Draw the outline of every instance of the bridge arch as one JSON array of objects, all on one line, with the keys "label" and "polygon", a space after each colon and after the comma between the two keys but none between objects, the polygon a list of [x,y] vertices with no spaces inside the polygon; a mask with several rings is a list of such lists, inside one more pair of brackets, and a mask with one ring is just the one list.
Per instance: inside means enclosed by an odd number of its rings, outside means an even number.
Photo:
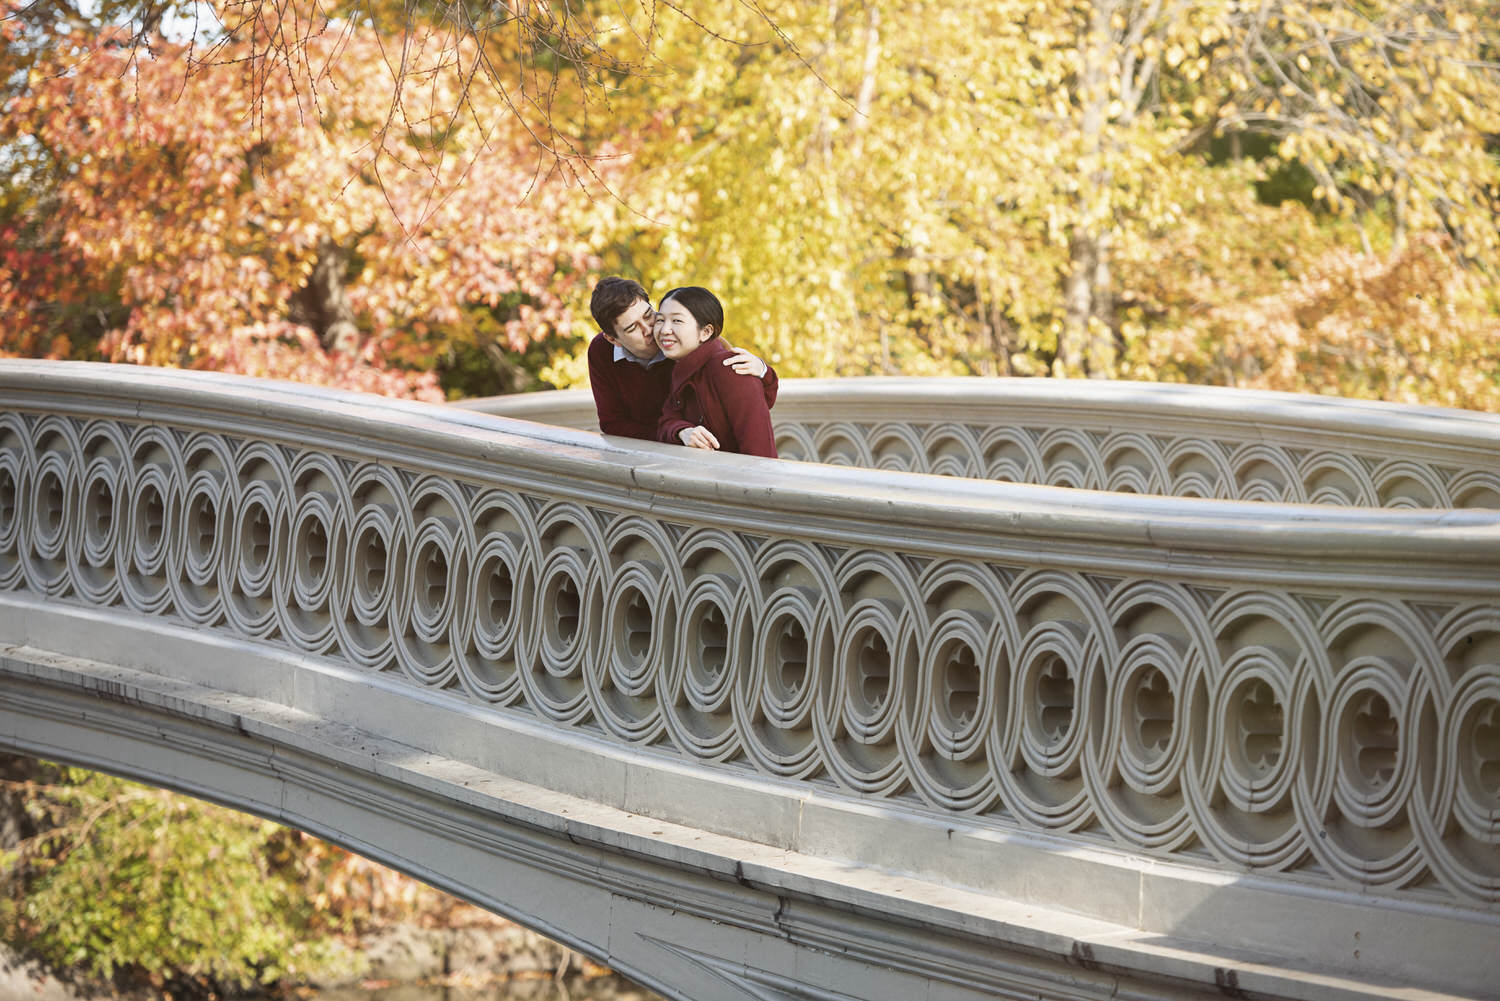
[{"label": "bridge arch", "polygon": [[[592,417],[578,393],[482,405],[507,417],[222,376],[59,363],[0,362],[0,745],[179,788],[310,829],[546,932],[675,998],[1247,996],[1377,997],[1393,983],[1434,996],[1492,993],[1500,923],[1500,600],[1499,423],[1485,415],[1173,387],[987,381],[788,384],[776,412],[782,441],[835,448],[836,466],[698,454],[556,426]],[[1130,493],[1048,487],[1075,477]],[[909,472],[932,442],[936,473]]]}]

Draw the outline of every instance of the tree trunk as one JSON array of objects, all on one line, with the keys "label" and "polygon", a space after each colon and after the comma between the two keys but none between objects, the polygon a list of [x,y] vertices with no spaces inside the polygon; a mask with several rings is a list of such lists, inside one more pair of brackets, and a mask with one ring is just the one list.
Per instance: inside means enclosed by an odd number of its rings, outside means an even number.
[{"label": "tree trunk", "polygon": [[1066,377],[1083,374],[1085,366],[1085,346],[1088,340],[1089,320],[1093,310],[1092,279],[1097,266],[1097,243],[1091,236],[1080,229],[1070,237],[1070,270],[1065,280],[1064,293],[1064,321],[1053,374]]},{"label": "tree trunk", "polygon": [[1110,252],[1112,243],[1109,234],[1103,234],[1095,240],[1093,268],[1090,285],[1091,305],[1091,322],[1089,327],[1088,350],[1085,360],[1086,373],[1092,378],[1108,378],[1113,376],[1122,338],[1116,313]]},{"label": "tree trunk", "polygon": [[[931,270],[917,249],[910,243],[904,242],[895,249],[894,257],[901,267],[908,308],[919,318],[913,321],[910,329],[922,343],[930,347],[933,340],[931,328],[925,320],[920,318],[938,297]],[[882,363],[884,371],[893,372],[894,367],[890,358],[886,339],[882,336]]]},{"label": "tree trunk", "polygon": [[0,754],[0,851],[12,850],[22,841],[38,833],[37,826],[27,811],[28,796],[21,784],[44,780],[45,768],[39,760],[21,755]]},{"label": "tree trunk", "polygon": [[1015,337],[1013,328],[1001,309],[992,305],[985,310],[986,320],[985,324],[989,334],[991,353],[994,360],[995,375],[1010,376],[1014,374],[1012,359],[1015,349]]},{"label": "tree trunk", "polygon": [[1069,239],[1070,269],[1064,285],[1064,318],[1054,370],[1055,375],[1107,377],[1113,370],[1113,342],[1109,334],[1113,321],[1109,240],[1100,228],[1107,223],[1109,174],[1104,155],[1110,93],[1106,69],[1111,55],[1115,0],[1094,0],[1088,25],[1080,38],[1081,69],[1077,93],[1081,108],[1078,179],[1074,227]]},{"label": "tree trunk", "polygon": [[1398,254],[1406,248],[1408,229],[1408,187],[1403,177],[1398,179],[1390,193],[1392,220],[1392,250]]},{"label": "tree trunk", "polygon": [[881,43],[879,7],[870,6],[866,28],[866,44],[863,63],[861,84],[855,100],[854,108],[855,112],[850,124],[854,135],[850,158],[856,163],[864,157],[863,140],[876,93],[877,77],[881,55]]},{"label": "tree trunk", "polygon": [[326,235],[319,239],[317,260],[307,283],[295,296],[290,319],[315,329],[325,350],[332,352],[352,352],[358,347],[360,335],[344,284],[348,255]]}]

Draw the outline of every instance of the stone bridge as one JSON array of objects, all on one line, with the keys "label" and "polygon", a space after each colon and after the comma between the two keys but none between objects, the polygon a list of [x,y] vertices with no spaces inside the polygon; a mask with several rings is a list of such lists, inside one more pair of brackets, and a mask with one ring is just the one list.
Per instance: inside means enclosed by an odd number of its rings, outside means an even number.
[{"label": "stone bridge", "polygon": [[557,393],[444,408],[224,376],[96,365],[0,361],[0,746],[185,791],[308,830],[538,929],[674,999],[1271,998],[1500,997],[1500,418],[1462,412],[1179,386],[1011,380],[787,381],[775,420],[783,462],[600,437],[586,393]]}]

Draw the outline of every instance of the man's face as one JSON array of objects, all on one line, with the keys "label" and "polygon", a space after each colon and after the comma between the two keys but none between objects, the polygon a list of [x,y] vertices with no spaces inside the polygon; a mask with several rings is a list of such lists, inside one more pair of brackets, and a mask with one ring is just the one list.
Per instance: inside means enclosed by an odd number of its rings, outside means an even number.
[{"label": "man's face", "polygon": [[647,300],[638,300],[621,313],[614,322],[614,330],[606,333],[609,340],[623,348],[637,359],[648,360],[656,356],[658,349],[653,330],[656,314]]}]

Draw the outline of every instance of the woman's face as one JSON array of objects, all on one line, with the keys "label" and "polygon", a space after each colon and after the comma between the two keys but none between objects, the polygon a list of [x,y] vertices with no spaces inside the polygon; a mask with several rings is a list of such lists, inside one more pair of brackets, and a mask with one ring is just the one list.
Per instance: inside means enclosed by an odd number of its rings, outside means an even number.
[{"label": "woman's face", "polygon": [[700,327],[688,309],[673,298],[663,303],[659,311],[656,338],[658,345],[666,356],[673,359],[685,357],[713,335],[713,328],[709,326]]}]

